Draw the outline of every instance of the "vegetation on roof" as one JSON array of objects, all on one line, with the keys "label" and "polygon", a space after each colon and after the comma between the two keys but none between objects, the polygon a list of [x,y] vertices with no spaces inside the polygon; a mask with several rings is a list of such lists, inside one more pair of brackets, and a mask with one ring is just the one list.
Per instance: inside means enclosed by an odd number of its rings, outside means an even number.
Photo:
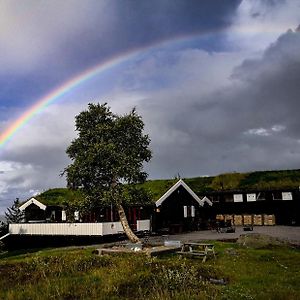
[{"label": "vegetation on roof", "polygon": [[[201,195],[209,192],[225,190],[240,190],[263,189],[273,189],[298,188],[300,184],[300,170],[285,170],[281,171],[261,171],[245,173],[227,173],[208,177],[182,178],[187,184],[196,194]],[[150,190],[151,190],[154,200],[158,200],[178,179],[171,180],[150,180],[143,185]]]},{"label": "vegetation on roof", "polygon": [[69,203],[67,204],[78,202],[82,200],[84,196],[82,192],[81,191],[66,189],[68,188],[54,188],[46,191],[34,197],[36,198],[36,199],[46,205],[54,205],[52,206],[59,205],[63,205]]},{"label": "vegetation on roof", "polygon": [[[215,191],[226,190],[240,190],[263,189],[283,189],[298,188],[300,185],[300,169],[295,170],[271,171],[261,171],[245,173],[228,173],[207,177],[183,178],[183,179],[192,190],[197,194],[201,196],[206,193]],[[71,190],[64,188],[56,188],[54,189],[50,189],[35,197],[38,200],[47,205],[60,205],[64,203],[71,203],[78,202],[84,198],[82,192]],[[151,192],[152,200],[155,201],[159,199],[166,191],[176,183],[178,179],[161,179],[157,180],[149,180],[141,186]]]}]

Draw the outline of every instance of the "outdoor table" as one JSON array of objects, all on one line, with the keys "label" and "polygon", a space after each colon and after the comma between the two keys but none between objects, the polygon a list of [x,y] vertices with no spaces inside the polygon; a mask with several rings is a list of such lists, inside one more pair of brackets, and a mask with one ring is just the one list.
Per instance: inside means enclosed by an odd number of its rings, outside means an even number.
[{"label": "outdoor table", "polygon": [[185,255],[193,257],[203,257],[202,262],[205,262],[207,258],[209,255],[213,255],[215,259],[215,255],[214,246],[213,244],[203,243],[185,242],[183,244],[180,252],[176,252],[182,255]]}]

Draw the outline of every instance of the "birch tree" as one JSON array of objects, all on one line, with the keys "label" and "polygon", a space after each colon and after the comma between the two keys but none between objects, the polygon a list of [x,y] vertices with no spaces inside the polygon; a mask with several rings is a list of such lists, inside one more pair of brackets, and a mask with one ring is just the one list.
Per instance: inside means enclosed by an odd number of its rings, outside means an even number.
[{"label": "birch tree", "polygon": [[140,115],[139,116],[134,108],[129,113],[122,115],[113,114],[105,102],[105,104],[89,104],[87,110],[83,111],[75,117],[75,124],[78,135],[71,143],[66,152],[71,159],[72,163],[65,168],[64,173],[66,174],[68,186],[70,188],[83,190],[86,196],[87,203],[91,205],[108,205],[112,203],[117,210],[124,230],[129,239],[133,242],[139,242],[138,238],[132,231],[129,226],[123,206],[125,202],[137,200],[127,195],[132,190],[136,184],[144,182],[147,177],[147,173],[143,171],[144,163],[150,161],[152,154],[149,148],[150,140],[149,136],[144,133],[144,124]]}]

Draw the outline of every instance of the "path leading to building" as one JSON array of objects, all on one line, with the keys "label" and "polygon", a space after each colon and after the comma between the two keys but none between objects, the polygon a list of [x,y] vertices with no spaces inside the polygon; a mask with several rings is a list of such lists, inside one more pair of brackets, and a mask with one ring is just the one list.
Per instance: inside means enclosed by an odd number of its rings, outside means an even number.
[{"label": "path leading to building", "polygon": [[[214,230],[210,230],[198,231],[186,233],[171,235],[162,236],[163,239],[175,240],[184,241],[182,242],[191,241],[214,240],[233,240],[238,238],[242,234],[251,233],[255,233],[266,234],[278,238],[287,240],[294,244],[300,245],[300,227],[288,226],[255,226],[253,231],[244,231],[242,227],[236,227],[235,233],[218,233]],[[150,243],[152,239],[154,241],[159,237],[150,237]]]}]

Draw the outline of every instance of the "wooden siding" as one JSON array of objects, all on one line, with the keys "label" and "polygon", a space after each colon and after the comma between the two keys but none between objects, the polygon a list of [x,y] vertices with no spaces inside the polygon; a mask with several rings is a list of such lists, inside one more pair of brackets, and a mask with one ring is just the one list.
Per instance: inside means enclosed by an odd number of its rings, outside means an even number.
[{"label": "wooden siding", "polygon": [[[122,226],[120,222],[105,222],[101,223],[29,223],[9,224],[9,233],[15,235],[59,235],[66,236],[70,235],[75,236],[101,236],[120,233],[124,232]],[[150,220],[137,220],[137,226],[138,230],[150,230]]]}]

